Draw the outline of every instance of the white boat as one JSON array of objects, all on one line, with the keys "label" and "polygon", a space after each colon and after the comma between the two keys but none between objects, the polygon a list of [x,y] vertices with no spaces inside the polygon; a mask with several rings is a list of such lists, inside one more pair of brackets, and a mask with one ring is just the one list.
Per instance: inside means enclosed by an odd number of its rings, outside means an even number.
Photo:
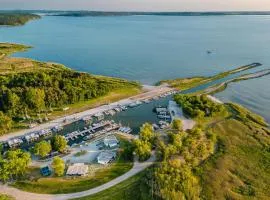
[{"label": "white boat", "polygon": [[142,101],[145,102],[143,103],[149,104],[151,101],[148,99]]},{"label": "white boat", "polygon": [[143,103],[140,101],[136,101],[137,106],[138,105],[141,105]]},{"label": "white boat", "polygon": [[138,106],[137,103],[133,103],[129,104],[130,109],[131,108],[135,108],[134,107]]},{"label": "white boat", "polygon": [[123,111],[127,110],[127,107],[126,106],[122,106],[120,107],[122,111]]}]

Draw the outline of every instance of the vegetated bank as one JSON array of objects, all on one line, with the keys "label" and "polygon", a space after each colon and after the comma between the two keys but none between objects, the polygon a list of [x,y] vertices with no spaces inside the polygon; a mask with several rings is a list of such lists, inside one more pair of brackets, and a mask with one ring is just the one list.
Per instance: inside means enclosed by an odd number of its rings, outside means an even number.
[{"label": "vegetated bank", "polygon": [[157,83],[158,84],[166,83],[170,85],[172,87],[176,88],[180,90],[185,90],[199,86],[216,80],[224,78],[230,75],[231,75],[254,68],[261,66],[263,64],[257,63],[253,63],[251,64],[242,66],[235,69],[219,73],[219,74],[209,77],[203,77],[197,76],[199,77],[183,78],[171,80],[164,80]]},{"label": "vegetated bank", "polygon": [[[79,72],[70,69],[60,64],[45,62],[41,62],[29,59],[9,57],[7,56],[15,52],[27,50],[30,47],[14,44],[5,44],[1,43],[0,46],[0,119],[0,134],[4,134],[15,128],[25,128],[33,123],[41,123],[57,116],[54,115],[61,115],[73,112],[82,111],[82,109],[88,109],[92,106],[105,104],[110,102],[136,94],[140,92],[141,86],[136,82],[127,81],[123,79],[92,75],[87,73]],[[71,107],[67,112],[62,110],[67,107]]]},{"label": "vegetated bank", "polygon": [[245,80],[253,79],[262,77],[270,74],[270,69],[265,69],[257,72],[246,74],[240,76],[229,80],[212,86],[204,90],[203,93],[208,94],[214,94],[225,90],[229,84],[242,81]]},{"label": "vegetated bank", "polygon": [[27,23],[28,21],[33,20],[40,19],[41,17],[39,15],[27,13],[15,12],[0,12],[0,25],[13,26],[23,25]]},{"label": "vegetated bank", "polygon": [[0,200],[15,200],[13,197],[3,194],[0,194]]},{"label": "vegetated bank", "polygon": [[148,131],[144,132],[135,150],[140,157],[144,160],[149,151],[149,146],[155,149],[157,154],[158,162],[151,168],[141,174],[98,194],[82,198],[83,199],[102,199],[103,195],[109,194],[115,199],[127,199],[133,194],[131,190],[141,191],[141,194],[134,195],[134,199],[169,199],[173,200],[188,199],[269,199],[270,171],[269,172],[270,154],[269,148],[270,142],[270,132],[267,124],[263,118],[234,103],[223,104],[219,104],[212,101],[205,95],[182,95],[180,94],[175,96],[175,100],[183,109],[186,115],[192,116],[196,122],[196,127],[191,130],[183,131],[181,127],[181,122],[173,122],[170,128],[161,133],[154,135]]}]

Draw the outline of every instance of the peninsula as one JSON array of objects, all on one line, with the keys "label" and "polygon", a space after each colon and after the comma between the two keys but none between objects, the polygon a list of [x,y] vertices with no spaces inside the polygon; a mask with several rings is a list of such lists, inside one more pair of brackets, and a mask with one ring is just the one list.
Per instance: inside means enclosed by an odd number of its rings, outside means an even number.
[{"label": "peninsula", "polygon": [[26,13],[14,12],[16,13],[10,12],[0,12],[0,27],[1,25],[10,26],[14,26],[23,25],[27,23],[28,21],[38,19],[42,18],[40,16],[35,14]]},{"label": "peninsula", "polygon": [[[1,181],[10,183],[0,186],[1,192],[13,197],[27,200],[36,199],[49,200],[80,199],[84,200],[93,199],[172,199],[244,199],[248,198],[265,199],[269,196],[269,169],[270,156],[268,147],[270,143],[268,123],[260,116],[235,103],[224,103],[208,95],[219,91],[221,85],[253,78],[257,78],[270,74],[268,69],[250,73],[244,72],[261,67],[261,63],[254,63],[240,67],[209,77],[199,77],[162,81],[160,86],[146,86],[142,87],[139,83],[117,78],[98,76],[72,70],[60,64],[36,61],[31,59],[10,57],[14,52],[27,50],[32,47],[16,44],[0,43],[0,81],[2,85],[0,89],[1,96],[0,100],[1,134],[0,140],[2,144],[0,165],[2,169],[0,176]],[[139,133],[132,132],[130,128],[114,121],[112,116],[116,113],[131,111],[157,100],[169,97],[169,105],[165,107],[156,106],[156,111],[172,120],[162,120],[157,124],[151,124],[146,121],[141,127]],[[8,134],[12,130],[24,128],[17,134]],[[192,126],[185,128],[186,121],[192,122]],[[33,123],[36,127],[25,128]],[[15,168],[17,162],[22,164]],[[88,172],[81,172],[86,168]]]}]

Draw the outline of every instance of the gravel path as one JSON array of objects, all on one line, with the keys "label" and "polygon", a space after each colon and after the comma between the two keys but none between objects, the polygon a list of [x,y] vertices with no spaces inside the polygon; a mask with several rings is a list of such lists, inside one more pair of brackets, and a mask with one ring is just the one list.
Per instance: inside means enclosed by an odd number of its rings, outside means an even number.
[{"label": "gravel path", "polygon": [[83,197],[86,196],[92,195],[105,190],[118,184],[124,181],[142,171],[148,167],[153,164],[156,158],[154,154],[155,153],[153,153],[149,160],[146,161],[142,163],[140,163],[137,161],[134,162],[134,165],[132,169],[126,173],[122,175],[107,183],[92,189],[85,191],[76,193],[64,194],[51,195],[45,194],[39,194],[22,191],[12,187],[10,187],[6,185],[0,185],[0,190],[2,194],[7,194],[14,197],[15,199],[20,200],[64,200]]}]

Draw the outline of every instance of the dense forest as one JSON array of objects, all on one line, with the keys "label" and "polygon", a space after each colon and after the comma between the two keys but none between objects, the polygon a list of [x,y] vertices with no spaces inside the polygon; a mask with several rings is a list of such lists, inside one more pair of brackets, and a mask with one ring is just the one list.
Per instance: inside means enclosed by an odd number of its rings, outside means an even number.
[{"label": "dense forest", "polygon": [[192,117],[197,117],[201,118],[206,117],[211,117],[220,112],[225,111],[225,109],[223,105],[217,104],[212,101],[205,95],[192,96],[188,95],[178,95],[176,96],[175,97],[175,101],[179,104],[180,104],[184,112],[188,115]]},{"label": "dense forest", "polygon": [[[116,78],[96,76],[86,73],[78,72],[65,67],[59,64],[48,63],[44,63],[27,59],[3,57],[5,58],[0,59],[0,128],[1,126],[0,134],[6,133],[11,128],[10,121],[18,121],[30,119],[34,116],[38,116],[39,114],[53,111],[54,109],[63,108],[64,106],[97,98],[105,95],[111,92],[121,89],[127,90],[140,87],[138,83]],[[0,46],[0,55],[7,55],[14,51],[10,50],[7,46],[17,49],[22,49],[21,45],[11,45],[13,44],[5,45],[1,52],[1,43]]]},{"label": "dense forest", "polygon": [[41,18],[40,17],[39,15],[23,13],[16,13],[2,12],[4,13],[0,13],[0,25],[11,25],[9,26],[23,25],[29,21],[32,20]]}]

